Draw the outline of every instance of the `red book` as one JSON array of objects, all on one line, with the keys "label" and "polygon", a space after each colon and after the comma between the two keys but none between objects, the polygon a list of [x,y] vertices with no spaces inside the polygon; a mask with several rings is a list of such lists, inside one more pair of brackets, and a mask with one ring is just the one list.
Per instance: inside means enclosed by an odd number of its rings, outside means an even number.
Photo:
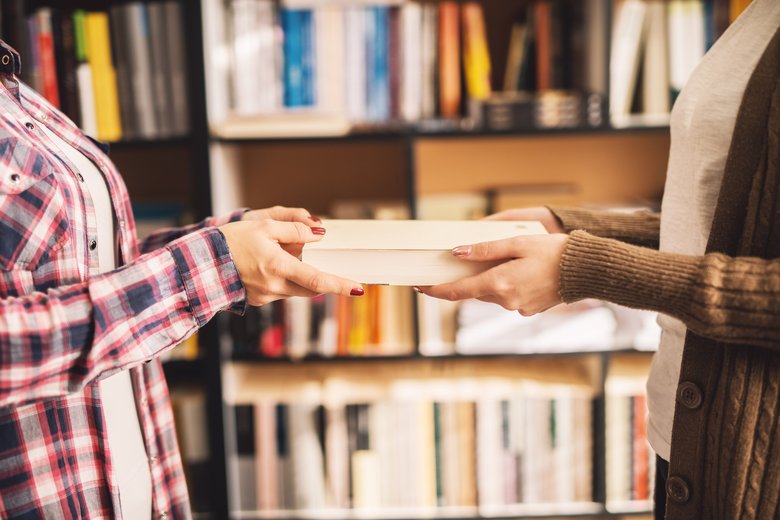
[{"label": "red book", "polygon": [[52,19],[50,9],[40,9],[37,14],[38,26],[38,41],[39,59],[41,70],[43,92],[40,93],[53,105],[59,109],[60,104],[59,95],[52,28]]},{"label": "red book", "polygon": [[542,1],[535,4],[534,11],[535,32],[536,40],[536,84],[537,90],[547,90],[552,88],[552,31],[551,6],[548,1]]},{"label": "red book", "polygon": [[454,118],[459,115],[461,99],[461,78],[460,73],[461,69],[460,46],[459,9],[457,2],[447,1],[442,1],[439,5],[439,96],[441,117]]},{"label": "red book", "polygon": [[632,463],[633,473],[632,477],[633,481],[633,500],[649,500],[648,466],[649,462],[649,453],[647,437],[647,412],[646,397],[643,395],[638,395],[633,397],[633,429],[634,433],[633,440],[633,465]]}]

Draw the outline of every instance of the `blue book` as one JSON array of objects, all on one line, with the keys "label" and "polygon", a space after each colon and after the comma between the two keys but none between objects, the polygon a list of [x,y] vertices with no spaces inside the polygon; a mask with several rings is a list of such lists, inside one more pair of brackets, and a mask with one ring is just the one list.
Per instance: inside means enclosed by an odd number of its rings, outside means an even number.
[{"label": "blue book", "polygon": [[375,122],[388,120],[390,116],[390,92],[389,47],[390,40],[389,35],[389,8],[384,6],[369,7],[366,13],[367,65],[367,95],[368,119]]},{"label": "blue book", "polygon": [[316,88],[315,65],[316,56],[314,30],[314,16],[311,10],[301,11],[301,49],[302,57],[301,61],[302,69],[302,106],[313,106],[316,101]]},{"label": "blue book", "polygon": [[[281,9],[281,21],[284,38],[283,42],[284,64],[283,71],[284,93],[284,106],[289,107],[299,107],[312,105],[314,101],[313,70],[312,14],[310,10],[303,10]],[[307,96],[307,89],[310,91]],[[307,87],[308,82],[311,86]]]}]

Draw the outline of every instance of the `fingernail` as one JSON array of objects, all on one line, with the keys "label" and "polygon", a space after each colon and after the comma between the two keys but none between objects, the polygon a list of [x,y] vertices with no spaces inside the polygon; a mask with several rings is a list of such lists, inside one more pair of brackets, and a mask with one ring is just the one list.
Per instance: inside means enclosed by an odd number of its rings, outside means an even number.
[{"label": "fingernail", "polygon": [[415,286],[414,285],[413,290],[418,293],[422,293],[421,289],[419,287]]},{"label": "fingernail", "polygon": [[453,255],[459,257],[463,257],[467,256],[471,253],[472,247],[470,246],[458,246],[453,249],[452,252]]},{"label": "fingernail", "polygon": [[312,227],[311,230],[313,234],[318,235],[325,235],[326,231],[326,229],[322,227]]},{"label": "fingernail", "polygon": [[319,223],[323,222],[322,221],[321,219],[315,216],[311,216],[310,214],[309,218],[313,221]]},{"label": "fingernail", "polygon": [[351,290],[350,295],[353,296],[360,296],[364,295],[365,292],[364,289],[360,288],[355,288]]}]

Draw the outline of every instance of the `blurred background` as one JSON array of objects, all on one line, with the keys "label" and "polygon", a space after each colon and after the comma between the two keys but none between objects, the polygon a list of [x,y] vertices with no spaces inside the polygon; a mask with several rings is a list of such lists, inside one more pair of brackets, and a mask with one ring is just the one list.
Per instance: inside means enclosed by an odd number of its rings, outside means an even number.
[{"label": "blurred background", "polygon": [[[620,211],[660,207],[668,156],[670,108],[693,68],[749,0],[153,0],[142,2],[83,0],[0,0],[1,37],[22,53],[23,78],[95,138],[105,142],[128,185],[140,234],[244,207],[303,206],[320,217],[386,219],[475,219],[503,209],[544,204],[595,207]],[[370,518],[380,520],[508,518],[650,518],[655,456],[646,441],[645,377],[660,334],[653,314],[588,300],[528,318],[476,300],[455,304],[432,300],[403,287],[375,286],[362,298],[293,299],[250,310],[245,316],[221,315],[190,340],[167,353],[165,365],[194,509],[197,518]]]}]

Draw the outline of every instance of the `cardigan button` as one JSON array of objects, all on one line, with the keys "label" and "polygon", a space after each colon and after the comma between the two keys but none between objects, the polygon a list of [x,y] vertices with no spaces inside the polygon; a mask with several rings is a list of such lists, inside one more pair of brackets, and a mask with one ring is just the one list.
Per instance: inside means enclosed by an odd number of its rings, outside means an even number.
[{"label": "cardigan button", "polygon": [[672,476],[667,479],[666,486],[666,492],[670,499],[678,503],[686,503],[690,498],[690,490],[688,485],[682,477]]},{"label": "cardigan button", "polygon": [[692,410],[700,407],[703,399],[702,393],[698,386],[690,382],[684,382],[679,385],[677,393],[677,398],[678,402],[687,408]]}]

